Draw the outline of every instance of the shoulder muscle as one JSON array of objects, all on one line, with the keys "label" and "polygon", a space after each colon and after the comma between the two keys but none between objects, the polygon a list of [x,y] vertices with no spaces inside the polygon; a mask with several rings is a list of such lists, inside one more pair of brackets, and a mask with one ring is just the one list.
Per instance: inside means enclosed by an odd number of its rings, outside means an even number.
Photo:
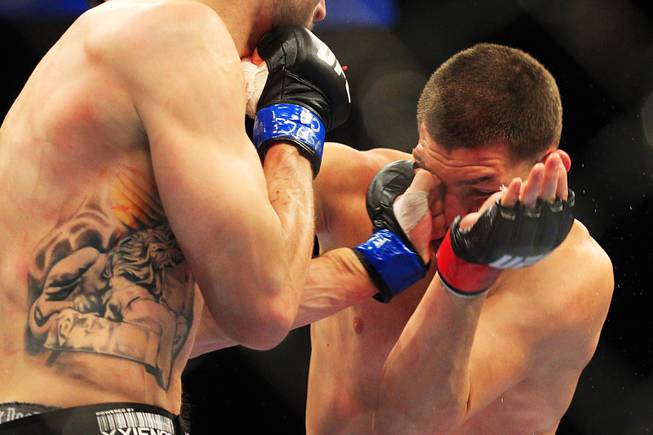
[{"label": "shoulder muscle", "polygon": [[366,151],[360,151],[348,146],[337,143],[326,143],[321,172],[316,179],[316,191],[319,196],[358,193],[366,190],[369,183],[375,174],[384,166],[392,161],[412,158],[409,154],[397,150],[380,148]]}]

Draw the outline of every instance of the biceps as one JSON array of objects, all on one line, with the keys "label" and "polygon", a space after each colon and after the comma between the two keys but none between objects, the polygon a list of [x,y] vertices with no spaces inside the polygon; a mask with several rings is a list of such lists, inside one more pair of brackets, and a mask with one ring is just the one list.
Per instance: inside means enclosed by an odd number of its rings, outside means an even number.
[{"label": "biceps", "polygon": [[216,275],[231,271],[228,275],[233,276],[239,261],[246,257],[256,264],[256,252],[269,253],[277,246],[279,227],[278,219],[267,197],[267,190],[258,161],[250,162],[248,158],[224,156],[216,149],[207,149],[202,152],[185,154],[176,159],[162,152],[152,154],[158,188],[170,224],[185,255],[193,267],[194,272],[202,271],[202,265],[213,268],[209,272]]},{"label": "biceps", "polygon": [[470,417],[485,408],[498,399],[507,391],[515,387],[529,375],[530,362],[533,357],[529,342],[508,325],[495,324],[481,317],[470,357],[470,391],[468,413]]}]

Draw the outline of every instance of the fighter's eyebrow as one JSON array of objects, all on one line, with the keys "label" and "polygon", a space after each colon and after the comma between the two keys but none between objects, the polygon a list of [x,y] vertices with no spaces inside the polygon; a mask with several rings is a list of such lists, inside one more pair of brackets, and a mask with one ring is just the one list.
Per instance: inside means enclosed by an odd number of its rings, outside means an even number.
[{"label": "fighter's eyebrow", "polygon": [[415,166],[418,168],[425,169],[425,170],[427,169],[423,163],[422,158],[413,154],[413,158],[415,163]]},{"label": "fighter's eyebrow", "polygon": [[488,176],[484,176],[469,180],[462,181],[461,184],[466,186],[483,183],[492,181],[496,180],[494,175],[486,175]]}]

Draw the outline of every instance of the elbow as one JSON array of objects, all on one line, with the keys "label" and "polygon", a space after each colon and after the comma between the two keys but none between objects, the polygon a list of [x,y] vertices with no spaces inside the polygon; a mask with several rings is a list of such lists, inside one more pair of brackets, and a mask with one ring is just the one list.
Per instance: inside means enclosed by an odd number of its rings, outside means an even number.
[{"label": "elbow", "polygon": [[291,330],[294,318],[292,317],[290,312],[276,303],[271,301],[269,304],[254,312],[248,324],[243,326],[239,332],[241,335],[239,343],[244,346],[256,350],[269,350],[280,344],[286,337]]},{"label": "elbow", "polygon": [[241,293],[238,298],[234,298],[229,301],[222,300],[218,303],[208,307],[221,330],[235,343],[256,350],[269,350],[280,344],[291,330],[296,312],[296,307],[293,311],[291,304],[286,302],[288,298],[279,292],[273,292],[267,293],[261,292],[257,295],[250,293],[249,296]]},{"label": "elbow", "polygon": [[260,299],[251,305],[250,318],[248,322],[248,326],[243,326],[243,330],[247,331],[247,336],[240,342],[243,346],[257,350],[268,350],[273,348],[280,344],[286,337],[292,328],[298,309],[297,303],[293,299],[291,295],[297,293],[285,288],[268,288]]}]

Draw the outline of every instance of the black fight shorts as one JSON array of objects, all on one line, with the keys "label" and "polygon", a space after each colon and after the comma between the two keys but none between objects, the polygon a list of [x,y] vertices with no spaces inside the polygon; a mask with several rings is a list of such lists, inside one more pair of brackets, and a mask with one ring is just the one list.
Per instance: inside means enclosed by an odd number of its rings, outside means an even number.
[{"label": "black fight shorts", "polygon": [[115,403],[83,406],[71,408],[55,409],[39,405],[20,403],[0,404],[0,435],[158,435],[185,435],[180,418],[160,408],[151,406],[132,403]]}]

